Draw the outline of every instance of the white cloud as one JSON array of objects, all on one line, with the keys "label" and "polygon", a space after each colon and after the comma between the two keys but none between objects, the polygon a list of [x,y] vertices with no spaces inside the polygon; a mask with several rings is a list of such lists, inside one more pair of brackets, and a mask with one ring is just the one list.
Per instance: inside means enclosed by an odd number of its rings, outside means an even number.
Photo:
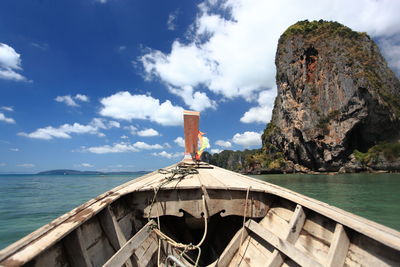
[{"label": "white cloud", "polygon": [[183,115],[182,117],[183,108],[174,105],[168,100],[162,103],[159,100],[147,95],[133,95],[126,91],[124,92],[120,92],[105,98],[101,99],[101,103],[103,106],[100,111],[101,115],[119,119],[131,121],[133,119],[138,119],[149,120],[160,124],[169,126],[182,125],[183,121]]},{"label": "white cloud", "polygon": [[180,97],[184,100],[185,104],[193,110],[200,111],[200,112],[208,108],[215,109],[216,109],[217,105],[216,101],[212,100],[208,97],[206,93],[197,91],[198,92],[193,92],[193,87],[191,86],[174,87],[168,86],[170,92]]},{"label": "white cloud", "polygon": [[73,99],[70,95],[67,95],[63,96],[57,96],[55,99],[55,101],[59,102],[64,103],[68,106],[72,106],[76,107],[79,106]]},{"label": "white cloud", "polygon": [[0,79],[4,79],[18,81],[28,81],[25,77],[18,73],[16,72],[22,70],[21,63],[20,54],[19,54],[11,47],[6,44],[2,43],[0,43]]},{"label": "white cloud", "polygon": [[96,0],[94,1],[102,4],[104,4],[108,2],[108,0],[107,0]]},{"label": "white cloud", "polygon": [[218,149],[211,149],[211,154],[219,153],[223,151],[224,150]]},{"label": "white cloud", "polygon": [[388,64],[400,77],[400,36],[395,36],[397,37],[389,38],[384,38],[380,39],[378,43],[381,48],[384,55],[388,62]]},{"label": "white cloud", "polygon": [[93,168],[94,166],[94,165],[87,163],[83,163],[79,164],[73,166],[78,167]]},{"label": "white cloud", "polygon": [[108,121],[104,119],[100,118],[93,118],[90,124],[97,128],[103,129],[120,128],[120,123],[116,121]]},{"label": "white cloud", "polygon": [[202,84],[212,73],[210,64],[213,65],[215,63],[205,61],[204,56],[200,50],[195,45],[191,46],[185,46],[176,41],[173,45],[172,51],[170,55],[166,55],[159,51],[154,50],[140,58],[145,70],[148,79],[154,76],[159,78],[168,85],[168,88],[170,92],[178,96],[182,97],[186,105],[195,110],[201,111],[207,108],[216,108],[216,102],[210,99],[205,92],[194,91],[193,87]]},{"label": "white cloud", "polygon": [[55,99],[55,101],[59,102],[64,103],[68,106],[71,106],[76,107],[80,105],[78,104],[77,104],[75,100],[78,100],[84,102],[88,102],[89,100],[88,96],[80,94],[78,94],[73,97],[70,95],[61,96],[57,96]]},{"label": "white cloud", "polygon": [[184,138],[180,137],[178,137],[174,140],[174,144],[175,142],[178,146],[182,147],[185,147],[185,142]]},{"label": "white cloud", "polygon": [[148,137],[159,136],[160,134],[159,132],[151,128],[143,130],[137,132],[138,136],[144,137]]},{"label": "white cloud", "polygon": [[78,123],[70,124],[64,124],[56,128],[49,126],[42,128],[40,128],[33,132],[29,133],[22,132],[18,133],[18,135],[30,138],[39,139],[49,140],[55,138],[62,138],[66,139],[71,138],[71,134],[94,134],[100,137],[104,137],[105,135],[99,131],[102,129],[107,130],[105,129],[110,129],[115,127],[119,127],[119,123],[112,121],[107,121],[103,119],[98,118],[94,118],[88,125],[83,125]]},{"label": "white cloud", "polygon": [[19,152],[19,149],[17,148],[11,148],[8,150],[15,152]]},{"label": "white cloud", "polygon": [[107,128],[120,128],[120,123],[116,121],[108,121]]},{"label": "white cloud", "polygon": [[176,29],[176,22],[178,15],[179,11],[178,9],[173,12],[174,13],[169,14],[168,18],[167,25],[168,30],[173,31]]},{"label": "white cloud", "polygon": [[135,143],[134,142],[133,146],[139,149],[147,150],[156,149],[160,149],[164,148],[162,146],[158,144],[150,145],[144,142],[139,141]]},{"label": "white cloud", "polygon": [[232,141],[236,144],[240,145],[246,148],[254,146],[261,146],[261,134],[256,132],[253,132],[247,131],[242,134],[240,134],[238,133],[233,136]]},{"label": "white cloud", "polygon": [[275,98],[277,94],[277,89],[275,86],[273,89],[260,92],[258,98],[257,103],[258,101],[258,106],[250,108],[241,118],[240,121],[244,123],[267,123],[271,120],[272,114]]},{"label": "white cloud", "polygon": [[123,135],[119,138],[124,139],[129,139],[129,137],[125,135]]},{"label": "white cloud", "polygon": [[163,145],[164,148],[171,148],[171,145],[168,143],[166,141]]},{"label": "white cloud", "polygon": [[9,118],[4,115],[4,114],[0,112],[0,121],[3,121],[7,123],[14,124],[15,124],[15,120],[13,118]]},{"label": "white cloud", "polygon": [[30,163],[25,163],[21,164],[18,164],[15,166],[19,167],[30,168],[35,167],[35,165]]},{"label": "white cloud", "polygon": [[119,143],[112,145],[113,146],[108,145],[93,147],[91,147],[83,149],[83,151],[85,151],[97,154],[117,153],[132,152],[137,152],[140,150],[127,143]]},{"label": "white cloud", "polygon": [[76,94],[74,98],[83,102],[89,102],[89,97],[86,95],[80,94]]},{"label": "white cloud", "polygon": [[49,46],[47,43],[40,43],[32,42],[31,45],[32,46],[39,49],[44,51],[48,50]]},{"label": "white cloud", "polygon": [[[290,0],[274,1],[252,0],[232,0],[220,1],[210,0],[199,3],[199,11],[196,17],[184,38],[175,40],[168,52],[151,49],[139,59],[149,80],[155,78],[166,84],[170,91],[181,96],[189,107],[195,107],[194,94],[202,90],[209,100],[208,104],[198,105],[203,109],[215,107],[207,95],[205,88],[228,99],[238,97],[242,97],[249,101],[257,100],[258,92],[275,87],[275,69],[274,60],[279,36],[291,25],[301,20],[317,20],[321,19],[338,21],[357,31],[365,31],[374,38],[385,38],[381,43],[381,47],[389,62],[399,73],[400,59],[399,51],[400,41],[393,42],[393,37],[400,35],[400,17],[397,13],[400,9],[400,0],[361,0],[357,1],[339,0],[334,1],[326,0],[316,1],[308,0],[300,1]],[[273,103],[269,103],[265,105],[259,105],[249,110],[242,118],[242,122],[266,123],[269,119]],[[262,119],[255,116],[257,112],[266,112]]]},{"label": "white cloud", "polygon": [[170,159],[175,158],[183,157],[183,152],[169,153],[165,151],[161,151],[163,152],[153,153],[151,154],[154,156],[162,157]]},{"label": "white cloud", "polygon": [[151,145],[144,142],[142,142],[138,141],[137,143],[131,144],[127,142],[114,143],[112,146],[108,145],[92,147],[87,147],[89,148],[83,147],[80,152],[89,152],[98,154],[115,153],[135,152],[139,152],[141,150],[149,150],[160,149],[164,148],[160,145],[158,144]]},{"label": "white cloud", "polygon": [[1,109],[6,111],[13,112],[14,111],[13,107],[9,106],[2,106]]},{"label": "white cloud", "polygon": [[127,130],[132,134],[130,135],[135,135],[137,134],[137,130],[138,130],[135,126],[129,125],[131,126],[126,126],[123,128]]},{"label": "white cloud", "polygon": [[[214,143],[217,145],[223,147],[228,148],[232,146],[232,143],[228,141],[220,140],[218,140]],[[220,152],[215,152],[218,153]]]}]

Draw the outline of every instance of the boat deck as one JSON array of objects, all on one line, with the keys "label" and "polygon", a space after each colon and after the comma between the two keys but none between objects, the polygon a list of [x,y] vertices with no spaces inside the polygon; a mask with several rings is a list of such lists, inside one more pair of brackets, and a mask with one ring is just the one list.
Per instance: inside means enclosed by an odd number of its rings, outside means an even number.
[{"label": "boat deck", "polygon": [[[213,228],[212,222],[216,218],[230,222],[236,227],[226,244],[213,237],[208,237],[207,242],[215,244],[214,250],[222,252],[213,256],[216,260],[207,264],[213,266],[257,266],[263,265],[272,266],[329,266],[354,265],[395,265],[400,263],[400,233],[394,230],[311,198],[272,184],[214,166],[202,164],[196,173],[186,175],[181,179],[167,181],[172,175],[157,171],[126,183],[105,193],[58,218],[0,252],[0,265],[9,266],[20,266],[26,264],[34,266],[56,266],[55,258],[72,266],[120,266],[124,265],[131,266],[135,259],[143,265],[153,265],[159,245],[157,236],[152,231],[148,231],[149,225],[145,223],[147,218],[162,218],[161,224],[168,225],[168,220],[172,220],[170,226],[176,222],[170,218],[184,218],[193,222],[192,226],[202,221],[206,213],[210,220],[210,232]],[[177,254],[166,244],[161,244],[164,250]],[[215,226],[215,233],[221,232],[221,239],[223,230]],[[177,168],[176,164],[165,169],[170,170]],[[156,191],[156,201],[151,203]]]}]

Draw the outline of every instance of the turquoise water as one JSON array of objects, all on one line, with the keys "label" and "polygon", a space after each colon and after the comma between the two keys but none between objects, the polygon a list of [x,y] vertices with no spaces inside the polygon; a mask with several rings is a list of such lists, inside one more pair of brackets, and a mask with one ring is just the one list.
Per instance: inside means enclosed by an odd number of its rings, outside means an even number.
[{"label": "turquoise water", "polygon": [[0,249],[5,247],[54,219],[104,192],[133,179],[138,176],[126,175],[111,175],[107,176],[91,175],[42,176],[38,175],[0,175]]},{"label": "turquoise water", "polygon": [[335,206],[345,210],[398,230],[400,230],[400,174],[370,174],[364,173],[362,174],[315,175],[296,174],[282,175],[261,175],[253,177],[284,187]]},{"label": "turquoise water", "polygon": [[[0,175],[0,249],[5,247],[61,215],[104,192],[137,177],[131,175],[127,176],[105,176],[89,175],[81,176],[77,175],[57,176],[22,175]],[[400,174],[366,174],[324,175],[306,175],[292,174],[290,175],[263,175],[254,177],[282,186],[336,206],[398,230],[400,230]]]}]

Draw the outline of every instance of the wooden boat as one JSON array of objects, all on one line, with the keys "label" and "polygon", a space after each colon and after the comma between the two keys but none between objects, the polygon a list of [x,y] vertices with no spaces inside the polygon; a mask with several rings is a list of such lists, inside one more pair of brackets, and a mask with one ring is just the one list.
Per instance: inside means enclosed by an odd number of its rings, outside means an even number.
[{"label": "wooden boat", "polygon": [[[162,170],[151,173],[115,188],[67,213],[6,248],[0,252],[0,266],[203,266],[400,266],[400,232],[278,186],[204,163],[194,163],[186,160]],[[197,136],[186,133],[186,153],[190,152]]]}]

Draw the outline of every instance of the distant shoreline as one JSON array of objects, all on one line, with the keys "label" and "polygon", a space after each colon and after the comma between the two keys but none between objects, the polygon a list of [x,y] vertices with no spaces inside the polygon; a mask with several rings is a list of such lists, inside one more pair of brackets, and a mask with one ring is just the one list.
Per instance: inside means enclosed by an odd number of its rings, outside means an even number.
[{"label": "distant shoreline", "polygon": [[61,170],[52,170],[35,173],[0,173],[0,176],[13,175],[13,176],[18,175],[70,175],[144,175],[151,172],[152,171],[140,171],[130,172],[126,171],[116,172],[108,172],[92,171],[88,171],[68,170],[65,169]]}]

